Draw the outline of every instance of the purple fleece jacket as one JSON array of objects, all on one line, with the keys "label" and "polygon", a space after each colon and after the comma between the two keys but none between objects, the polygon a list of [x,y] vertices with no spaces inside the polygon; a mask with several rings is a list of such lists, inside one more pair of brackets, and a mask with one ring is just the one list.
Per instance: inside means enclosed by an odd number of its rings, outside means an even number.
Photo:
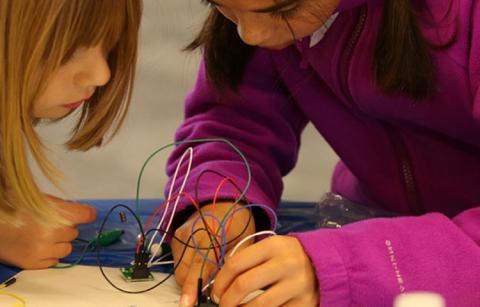
[{"label": "purple fleece jacket", "polygon": [[[282,192],[282,178],[295,166],[302,130],[310,121],[325,138],[341,159],[333,173],[332,190],[354,201],[396,212],[407,217],[388,219],[374,219],[350,225],[338,230],[321,230],[292,234],[300,240],[314,265],[319,283],[322,306],[391,306],[395,296],[404,292],[422,290],[438,292],[446,298],[448,306],[480,306],[480,5],[478,1],[462,0],[416,0],[429,12],[419,16],[424,36],[430,41],[439,44],[447,42],[455,35],[454,43],[446,49],[434,49],[431,53],[437,74],[437,89],[430,99],[417,101],[402,97],[387,97],[374,85],[372,69],[374,48],[381,18],[383,0],[344,0],[339,8],[340,15],[323,40],[311,49],[308,38],[282,51],[256,50],[237,94],[219,94],[207,83],[203,64],[196,85],[186,101],[185,119],[175,136],[177,140],[212,137],[230,139],[247,155],[252,168],[253,180],[247,196],[251,201],[277,208]],[[222,143],[195,145],[195,164],[191,176],[195,179],[204,169],[214,169],[235,179],[242,187],[246,178],[245,168],[235,153]],[[220,179],[214,174],[206,174],[199,187],[200,201],[210,201]],[[187,146],[178,146],[169,160],[168,172],[172,175],[175,164]],[[224,188],[220,197],[232,199],[233,189]],[[195,180],[190,179],[186,189],[193,193]],[[185,200],[180,206],[180,211],[190,206]]]}]

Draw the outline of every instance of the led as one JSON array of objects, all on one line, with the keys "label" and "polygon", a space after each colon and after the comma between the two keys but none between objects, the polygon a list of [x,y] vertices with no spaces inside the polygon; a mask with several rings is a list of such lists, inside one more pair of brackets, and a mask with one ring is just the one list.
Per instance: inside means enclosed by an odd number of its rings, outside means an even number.
[{"label": "led", "polygon": [[151,245],[150,250],[151,257],[159,257],[163,254],[163,250],[162,246],[158,243],[155,243]]}]

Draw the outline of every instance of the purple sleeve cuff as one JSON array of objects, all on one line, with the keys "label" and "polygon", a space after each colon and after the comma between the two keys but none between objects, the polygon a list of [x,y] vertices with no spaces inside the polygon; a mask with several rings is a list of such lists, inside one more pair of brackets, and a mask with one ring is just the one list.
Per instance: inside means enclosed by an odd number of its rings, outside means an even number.
[{"label": "purple sleeve cuff", "polygon": [[431,213],[422,216],[372,219],[347,225],[339,229],[320,229],[309,232],[292,234],[301,242],[315,269],[320,291],[320,302],[322,307],[359,305],[366,306],[392,306],[395,297],[405,292],[426,291],[438,293],[444,297],[448,306],[477,306],[480,299],[480,287],[478,282],[480,274],[479,222],[480,208],[475,208],[464,212],[452,220],[441,214]]},{"label": "purple sleeve cuff", "polygon": [[338,230],[326,230],[300,233],[294,233],[290,234],[298,239],[304,248],[314,267],[318,281],[320,297],[320,306],[324,307],[333,306],[351,306],[352,302],[348,274],[345,264],[336,246],[334,237],[331,233]]}]

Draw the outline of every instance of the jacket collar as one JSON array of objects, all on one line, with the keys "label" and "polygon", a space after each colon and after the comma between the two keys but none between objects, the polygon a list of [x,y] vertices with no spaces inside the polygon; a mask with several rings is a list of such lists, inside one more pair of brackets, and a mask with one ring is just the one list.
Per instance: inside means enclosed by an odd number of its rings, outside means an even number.
[{"label": "jacket collar", "polygon": [[337,9],[338,12],[346,11],[357,7],[367,3],[370,0],[342,0]]}]

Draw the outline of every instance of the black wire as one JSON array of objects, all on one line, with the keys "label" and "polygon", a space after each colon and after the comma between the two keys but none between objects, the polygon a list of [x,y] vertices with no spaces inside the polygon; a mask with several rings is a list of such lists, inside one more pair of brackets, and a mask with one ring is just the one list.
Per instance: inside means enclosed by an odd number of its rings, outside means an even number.
[{"label": "black wire", "polygon": [[[178,262],[172,269],[164,279],[163,279],[153,286],[149,288],[143,290],[135,291],[126,290],[121,288],[113,283],[107,276],[104,271],[102,266],[99,263],[99,267],[101,272],[103,276],[110,285],[116,289],[122,292],[130,294],[138,294],[147,292],[152,290],[163,284],[165,282],[171,277],[173,276],[176,270],[181,263],[186,252],[187,248],[185,245],[183,249]],[[196,230],[190,235],[189,240],[198,232],[201,231],[205,231],[209,232],[206,229],[200,228]],[[153,229],[151,230],[155,230],[157,229]]]},{"label": "black wire", "polygon": [[[175,240],[176,240],[182,244],[190,248],[197,248],[200,250],[208,250],[214,248],[220,248],[223,246],[216,240],[215,240],[218,245],[216,246],[210,247],[206,247],[204,248],[193,245],[189,245],[189,243],[183,241],[179,238],[171,234]],[[248,221],[245,225],[245,226],[239,234],[235,237],[229,241],[226,242],[225,245],[228,245],[234,242],[240,238],[246,231],[252,219],[252,214],[250,214],[249,217]],[[209,230],[208,232],[211,237],[212,235]],[[201,212],[199,216],[202,216]]]},{"label": "black wire", "polygon": [[[172,239],[174,239],[180,243],[184,246],[195,249],[204,250],[208,250],[212,248],[210,247],[203,247],[192,245],[184,241],[180,238],[171,233],[161,229],[148,229],[147,234],[151,232],[152,231],[157,231],[162,233],[166,233],[172,236]],[[251,220],[251,217],[248,222],[244,228],[240,233],[239,235],[229,241],[226,242],[225,245],[231,244],[237,240],[245,233],[248,226]],[[215,248],[219,248],[223,246],[223,245],[218,244],[220,245],[214,246]],[[206,231],[210,234],[211,235],[210,231]],[[188,239],[191,240],[191,238]],[[205,228],[200,228],[203,229]]]},{"label": "black wire", "polygon": [[[125,293],[136,294],[144,293],[150,291],[164,283],[167,280],[175,273],[175,271],[182,261],[188,246],[184,246],[184,248],[179,259],[178,263],[173,268],[171,272],[162,280],[155,285],[149,288],[143,290],[137,291],[131,291],[123,289],[114,284],[107,276],[104,271],[100,259],[100,245],[97,245],[97,263],[102,275],[109,284],[116,289],[120,291]],[[142,238],[141,237],[143,247],[144,247],[145,235],[143,231],[143,227],[140,220],[133,210],[127,206],[122,204],[118,204],[110,208],[101,224],[97,238],[98,239],[102,233],[104,227],[109,217],[113,211],[117,208],[121,207],[127,209],[134,217],[139,227],[141,232]],[[192,233],[188,239],[189,242],[195,234],[200,231],[209,231],[200,227]],[[156,230],[155,228],[151,230]]]},{"label": "black wire", "polygon": [[[208,250],[212,248],[210,247],[203,247],[192,245],[175,236],[174,232],[168,232],[164,230],[160,229],[153,229],[159,231],[157,232],[167,233],[167,234],[172,236],[173,240],[174,239],[183,245],[188,247],[191,248],[202,250]],[[240,238],[246,231],[251,222],[252,218],[252,214],[250,214],[249,219],[246,224],[245,226],[239,234],[229,241],[226,242],[225,245],[228,245],[234,242]],[[215,240],[217,244],[216,247],[214,244],[213,248],[220,248],[224,245],[220,244],[217,240]],[[199,209],[198,212],[201,218],[205,219],[205,217]],[[209,235],[212,236],[211,232],[208,231]],[[207,228],[207,226],[205,226],[206,222],[205,220],[204,226]],[[145,233],[145,237],[149,237],[146,235]],[[149,231],[147,233],[151,231],[149,229]]]},{"label": "black wire", "polygon": [[[161,229],[149,229],[145,235],[146,238],[150,232],[157,231],[162,233],[166,233],[172,236],[172,238],[180,243],[184,246],[195,249],[202,250],[208,250],[212,248],[210,247],[201,247],[197,245],[191,245],[180,238],[171,233]],[[231,240],[226,242],[225,245],[231,244],[232,243],[240,238],[245,232],[248,226],[251,219],[250,217],[249,221],[244,228],[241,233]],[[214,246],[215,248],[219,248],[223,246],[224,245],[217,245],[219,246]],[[210,231],[206,231],[210,234],[211,234]],[[189,241],[192,239],[190,238],[187,240]],[[200,229],[204,229],[206,228],[202,228]]]},{"label": "black wire", "polygon": [[[213,249],[214,251],[215,258],[217,262],[218,264],[220,260],[218,253],[217,252],[217,248],[220,248],[221,246],[216,236],[209,231],[208,230],[208,235],[210,239],[210,247],[213,243],[214,247]],[[198,211],[203,224],[205,228],[205,229],[209,229],[208,225],[203,214],[201,210],[199,209]],[[184,242],[180,242],[184,244],[186,243]],[[189,240],[186,244],[188,245]],[[216,243],[217,245],[215,248],[215,244]],[[204,248],[207,249],[211,249],[209,248]],[[214,243],[213,241],[215,241],[215,243]]]},{"label": "black wire", "polygon": [[[197,202],[198,203],[199,202],[198,195],[198,189],[201,177],[205,174],[208,173],[212,173],[222,178],[226,178],[230,179],[228,180],[237,190],[237,191],[241,193],[242,191],[242,189],[231,179],[227,176],[215,170],[210,169],[206,169],[201,172],[196,179],[196,181],[194,187],[194,193],[195,199]],[[247,200],[246,196],[244,197],[247,203],[249,203],[248,198]]]},{"label": "black wire", "polygon": [[[212,248],[210,247],[202,247],[191,245],[180,238],[174,235],[174,233],[168,232],[161,229],[153,229],[159,232],[166,233],[172,236],[173,240],[174,239],[183,245],[189,248],[197,249],[202,250],[207,250]],[[140,221],[132,209],[125,205],[120,204],[111,208],[107,213],[100,227],[98,236],[100,236],[104,227],[106,221],[113,210],[119,207],[123,207],[130,211],[136,218],[137,223],[141,223]],[[240,238],[246,231],[253,217],[250,215],[249,219],[245,226],[239,234],[231,240],[226,242],[225,245],[231,244]],[[214,248],[219,248],[224,245],[219,244]],[[147,236],[142,233],[143,239]]]},{"label": "black wire", "polygon": [[[211,171],[207,170],[203,170],[196,179],[194,187],[194,194],[195,200],[198,204],[199,203],[198,192],[198,188],[201,177],[205,174],[209,172],[216,174],[221,177],[223,175],[213,170]],[[209,232],[209,236],[211,241],[215,241],[214,245],[213,249],[217,264],[218,263],[220,262],[220,258],[218,254],[217,249],[220,245],[216,236],[213,234]],[[205,228],[207,229],[209,228],[202,211],[198,210],[200,217]],[[234,182],[231,181],[233,180],[228,180],[235,186],[236,186]],[[224,176],[222,177],[225,178],[229,178],[225,176]],[[216,248],[215,244],[217,244]],[[210,246],[212,245],[211,243]]]},{"label": "black wire", "polygon": [[[204,170],[197,176],[194,187],[194,192],[195,202],[199,203],[198,193],[198,189],[201,177],[205,174],[212,173],[224,179],[228,179],[228,182],[232,184],[237,190],[240,194],[242,191],[240,188],[232,179],[215,170],[207,169]],[[214,245],[206,250],[213,249],[217,263],[219,263],[219,257],[217,252],[217,248],[221,246],[217,239],[216,235],[209,232],[209,237],[214,239],[217,246]],[[242,231],[239,236],[238,236],[229,242],[225,243],[227,245],[236,240],[242,235],[244,234],[250,222],[251,214],[250,214],[248,222],[246,226]],[[204,227],[208,229],[208,226],[202,211],[198,210],[201,219]],[[245,197],[246,202],[249,203],[248,199]]]},{"label": "black wire", "polygon": [[[198,228],[191,234],[186,242],[172,234],[173,239],[174,239],[181,243],[184,247],[178,261],[177,265],[175,265],[170,273],[162,280],[155,285],[147,289],[138,291],[131,291],[120,288],[111,281],[104,272],[100,257],[100,250],[101,246],[98,244],[96,249],[97,263],[98,266],[102,275],[109,284],[116,289],[124,293],[137,294],[148,292],[154,289],[162,284],[172,276],[173,276],[177,268],[181,263],[186,252],[187,248],[197,248],[200,250],[208,250],[212,247],[205,248],[197,247],[188,243],[192,240],[193,236],[200,231],[204,231],[211,235],[208,229],[204,228]],[[129,211],[134,217],[140,229],[141,235],[141,240],[142,248],[144,248],[145,237],[152,231],[158,231],[164,233],[169,233],[160,229],[149,229],[145,235],[142,224],[139,218],[131,208],[122,204],[118,204],[109,209],[102,222],[97,236],[97,240],[101,235],[108,219],[114,210],[121,207]],[[240,234],[233,239],[227,242],[226,245],[227,245],[235,241],[243,235],[251,221],[252,217],[250,214],[248,222]],[[221,248],[220,244],[216,247]]]}]

